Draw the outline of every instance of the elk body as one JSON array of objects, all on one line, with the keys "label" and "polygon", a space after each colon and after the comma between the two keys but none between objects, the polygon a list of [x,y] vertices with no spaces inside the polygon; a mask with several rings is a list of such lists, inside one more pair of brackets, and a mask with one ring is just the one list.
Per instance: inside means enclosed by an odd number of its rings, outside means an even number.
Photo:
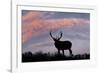
[{"label": "elk body", "polygon": [[59,55],[61,50],[64,56],[64,50],[69,50],[70,55],[72,56],[72,49],[71,51],[72,43],[69,41],[60,41],[60,40],[62,36],[62,32],[60,32],[60,36],[56,38],[53,37],[51,32],[50,31],[50,35],[53,40],[54,40],[54,44],[58,51],[58,53]]}]

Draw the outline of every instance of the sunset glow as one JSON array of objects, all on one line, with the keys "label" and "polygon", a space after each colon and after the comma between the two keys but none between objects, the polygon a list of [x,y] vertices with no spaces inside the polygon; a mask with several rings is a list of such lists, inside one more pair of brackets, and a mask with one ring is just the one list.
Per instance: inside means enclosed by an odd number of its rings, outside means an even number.
[{"label": "sunset glow", "polygon": [[[90,27],[90,18],[89,13],[82,13],[66,12],[58,12],[42,11],[26,10],[22,10],[22,51],[24,52],[28,51],[32,51],[33,53],[37,51],[49,52],[56,51],[56,50],[53,44],[52,45],[53,41],[52,39],[51,39],[49,35],[49,31],[52,30],[55,37],[57,33],[58,36],[58,31],[63,31],[63,38],[60,40],[71,40],[73,43],[73,47],[71,48],[75,50],[74,51],[75,54],[78,53],[86,52],[89,53],[89,47],[90,49],[89,45],[90,41],[89,43],[90,30],[89,25]],[[81,42],[78,44],[76,43]]]}]

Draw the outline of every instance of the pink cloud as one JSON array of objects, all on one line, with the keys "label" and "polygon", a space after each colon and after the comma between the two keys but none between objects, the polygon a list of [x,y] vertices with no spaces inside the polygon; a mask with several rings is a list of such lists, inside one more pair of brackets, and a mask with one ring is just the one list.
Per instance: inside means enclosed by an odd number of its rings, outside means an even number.
[{"label": "pink cloud", "polygon": [[36,11],[32,12],[34,11],[31,11],[26,14],[27,15],[22,16],[22,20],[25,22],[31,21],[34,17],[36,20],[36,17],[38,17],[42,14],[40,12]]},{"label": "pink cloud", "polygon": [[37,18],[43,14],[39,12],[29,12],[27,15],[23,16],[22,17],[22,42],[24,43],[25,42],[34,36],[38,36],[44,31],[42,30],[47,31],[53,29],[51,30],[56,29],[62,28],[65,27],[69,28],[68,27],[78,26],[76,25],[82,25],[89,24],[89,21],[84,19],[74,18],[70,18],[56,19],[44,19],[46,20]]}]

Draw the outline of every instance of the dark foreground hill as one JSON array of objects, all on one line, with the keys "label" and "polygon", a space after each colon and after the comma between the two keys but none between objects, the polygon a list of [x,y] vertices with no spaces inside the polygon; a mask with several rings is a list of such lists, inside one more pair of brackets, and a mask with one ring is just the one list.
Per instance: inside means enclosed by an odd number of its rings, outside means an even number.
[{"label": "dark foreground hill", "polygon": [[53,54],[47,53],[38,52],[34,54],[30,52],[25,52],[27,53],[23,53],[22,56],[22,62],[35,62],[48,61],[58,61],[71,60],[79,60],[90,59],[90,54],[86,54],[85,52],[85,54],[81,54],[70,56],[63,55],[56,53]]}]

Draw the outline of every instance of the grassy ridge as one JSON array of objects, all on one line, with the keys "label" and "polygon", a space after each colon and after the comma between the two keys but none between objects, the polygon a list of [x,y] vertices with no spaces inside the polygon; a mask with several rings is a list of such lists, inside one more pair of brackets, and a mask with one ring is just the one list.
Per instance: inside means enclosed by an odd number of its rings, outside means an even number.
[{"label": "grassy ridge", "polygon": [[25,52],[27,53],[23,53],[22,56],[22,62],[34,62],[47,61],[59,61],[63,60],[61,61],[66,60],[77,60],[90,59],[90,55],[85,53],[86,54],[81,54],[70,56],[63,55],[56,53],[53,54],[47,53],[38,52],[34,54],[30,52]]}]

